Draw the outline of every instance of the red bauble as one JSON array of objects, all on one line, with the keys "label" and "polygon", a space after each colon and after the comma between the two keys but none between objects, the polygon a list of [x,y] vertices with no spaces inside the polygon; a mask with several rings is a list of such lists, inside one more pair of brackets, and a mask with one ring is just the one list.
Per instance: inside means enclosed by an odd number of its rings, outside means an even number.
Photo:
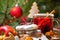
[{"label": "red bauble", "polygon": [[21,17],[22,15],[22,8],[21,10],[20,6],[16,6],[12,8],[11,7],[10,14],[11,16],[17,18]]}]

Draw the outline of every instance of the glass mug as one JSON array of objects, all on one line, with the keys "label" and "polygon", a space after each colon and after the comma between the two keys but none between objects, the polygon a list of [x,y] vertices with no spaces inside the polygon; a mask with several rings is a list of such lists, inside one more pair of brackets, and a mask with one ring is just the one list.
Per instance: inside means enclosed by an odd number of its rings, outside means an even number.
[{"label": "glass mug", "polygon": [[35,14],[32,21],[33,21],[33,23],[38,25],[38,29],[40,29],[43,34],[44,32],[44,34],[49,31],[52,30],[53,30],[53,25],[54,15],[52,14],[48,14],[43,13],[39,14]]}]

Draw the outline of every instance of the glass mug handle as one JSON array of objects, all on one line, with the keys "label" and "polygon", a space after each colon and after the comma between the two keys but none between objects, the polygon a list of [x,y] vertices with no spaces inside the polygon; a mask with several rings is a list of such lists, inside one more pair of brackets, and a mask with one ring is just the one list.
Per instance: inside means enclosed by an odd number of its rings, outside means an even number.
[{"label": "glass mug handle", "polygon": [[59,26],[60,25],[59,22],[60,22],[58,18],[54,18],[54,26],[55,28]]},{"label": "glass mug handle", "polygon": [[56,26],[59,26],[59,19],[58,18],[54,18],[54,22],[56,23]]}]

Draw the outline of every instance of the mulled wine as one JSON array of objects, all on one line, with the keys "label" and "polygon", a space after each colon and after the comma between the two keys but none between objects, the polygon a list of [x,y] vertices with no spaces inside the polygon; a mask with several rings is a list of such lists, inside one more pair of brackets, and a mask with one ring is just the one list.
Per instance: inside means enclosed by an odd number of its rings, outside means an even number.
[{"label": "mulled wine", "polygon": [[45,33],[51,30],[53,30],[53,14],[48,14],[48,18],[47,16],[46,18],[47,14],[36,14],[33,19],[33,23],[38,25],[38,30],[39,28],[42,32],[42,33],[46,34]]}]

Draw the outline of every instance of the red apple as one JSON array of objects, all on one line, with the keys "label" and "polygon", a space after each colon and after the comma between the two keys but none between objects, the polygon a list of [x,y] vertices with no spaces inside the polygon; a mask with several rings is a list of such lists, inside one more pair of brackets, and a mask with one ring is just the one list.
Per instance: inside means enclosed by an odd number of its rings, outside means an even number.
[{"label": "red apple", "polygon": [[12,26],[4,25],[6,26],[1,26],[0,29],[1,34],[3,31],[6,36],[9,35],[9,32],[13,34],[14,35],[18,34],[17,33],[13,27]]},{"label": "red apple", "polygon": [[8,27],[9,33],[10,31],[13,35],[17,35],[17,33],[13,27],[11,26],[6,25],[7,29]]},{"label": "red apple", "polygon": [[3,32],[4,35],[8,36],[9,31],[7,27],[3,26],[5,27],[0,27],[0,36]]},{"label": "red apple", "polygon": [[11,16],[17,18],[21,17],[22,15],[22,9],[18,6],[14,6],[16,7],[11,8],[10,13]]}]

